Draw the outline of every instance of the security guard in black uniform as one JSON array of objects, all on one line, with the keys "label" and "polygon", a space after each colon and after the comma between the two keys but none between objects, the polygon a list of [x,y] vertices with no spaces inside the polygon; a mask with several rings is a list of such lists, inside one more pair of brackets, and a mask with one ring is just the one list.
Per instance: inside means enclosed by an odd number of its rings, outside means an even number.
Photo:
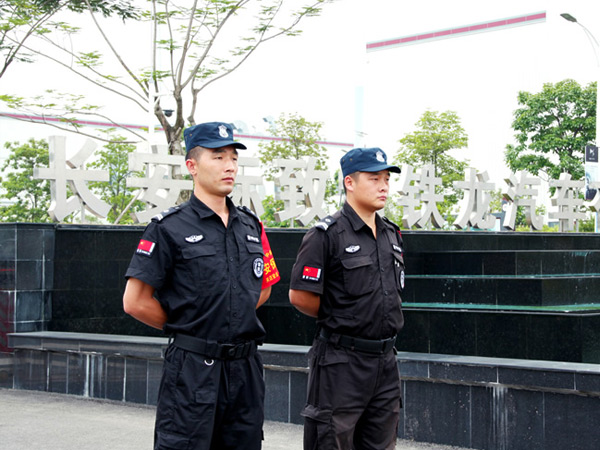
[{"label": "security guard in black uniform", "polygon": [[307,403],[301,414],[305,417],[304,436],[304,450],[339,450],[391,449],[395,448],[401,402],[400,378],[394,348],[396,336],[404,324],[400,296],[404,283],[404,268],[401,235],[396,225],[376,213],[384,207],[388,195],[390,172],[400,172],[400,168],[388,164],[385,153],[380,148],[355,148],[341,158],[346,202],[341,210],[324,219],[306,233],[299,250],[290,281],[290,301],[301,312],[317,318],[318,333],[309,352],[310,371]]},{"label": "security guard in black uniform", "polygon": [[256,309],[267,300],[272,285],[280,279],[263,227],[257,217],[247,209],[235,207],[227,195],[233,191],[237,169],[237,149],[246,149],[244,145],[233,140],[233,132],[230,124],[211,122],[190,127],[184,131],[187,152],[186,165],[194,181],[194,190],[190,201],[156,216],[147,227],[126,272],[127,282],[123,300],[125,312],[151,326],[162,329],[173,338],[165,353],[164,369],[159,392],[155,430],[155,449],[260,449],[262,442],[264,391],[263,366],[256,347],[264,341],[265,331],[256,314]]}]

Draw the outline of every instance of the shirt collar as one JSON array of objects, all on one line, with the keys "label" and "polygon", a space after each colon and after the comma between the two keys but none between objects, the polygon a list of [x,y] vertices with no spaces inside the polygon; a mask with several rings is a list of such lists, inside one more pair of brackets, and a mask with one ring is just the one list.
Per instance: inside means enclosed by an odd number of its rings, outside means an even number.
[{"label": "shirt collar", "polygon": [[[202,219],[209,217],[217,214],[205,204],[192,193],[191,197],[189,202],[192,208],[200,217]],[[226,203],[229,210],[230,220],[237,216],[237,210],[234,206],[232,200],[228,197],[226,197]]]},{"label": "shirt collar", "polygon": [[[345,202],[342,208],[342,213],[349,221],[354,231],[358,231],[363,227],[367,227],[366,223],[363,221],[349,204],[348,202]],[[377,229],[381,228],[382,221],[378,214],[376,213],[375,221]]]}]

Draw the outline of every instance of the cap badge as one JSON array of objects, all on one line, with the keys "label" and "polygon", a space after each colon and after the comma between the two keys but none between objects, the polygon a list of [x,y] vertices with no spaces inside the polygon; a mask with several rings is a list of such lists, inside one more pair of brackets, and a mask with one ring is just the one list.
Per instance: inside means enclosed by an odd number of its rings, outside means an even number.
[{"label": "cap badge", "polygon": [[227,128],[225,125],[220,125],[219,128],[219,135],[223,138],[228,138],[229,136]]},{"label": "cap badge", "polygon": [[383,153],[380,151],[379,150],[376,154],[376,159],[380,162],[385,162],[385,159]]}]

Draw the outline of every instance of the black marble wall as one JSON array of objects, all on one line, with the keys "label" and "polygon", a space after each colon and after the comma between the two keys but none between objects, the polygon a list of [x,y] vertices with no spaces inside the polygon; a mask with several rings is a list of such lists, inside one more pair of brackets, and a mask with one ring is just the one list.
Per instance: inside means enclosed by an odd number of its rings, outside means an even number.
[{"label": "black marble wall", "polygon": [[49,224],[0,224],[0,353],[8,351],[7,334],[11,332],[24,332],[45,330],[50,314],[53,285],[54,253],[54,226]]},{"label": "black marble wall", "polygon": [[[406,288],[403,294],[405,326],[399,337],[397,348],[403,351],[530,359],[600,363],[600,235],[571,233],[453,232],[404,231],[406,271]],[[143,231],[142,226],[99,226],[0,224],[0,353],[7,332],[44,330],[135,335],[160,336],[161,332],[142,324],[122,313],[122,298],[125,282],[123,275]],[[267,331],[267,342],[309,346],[315,333],[315,320],[299,313],[289,304],[288,295],[290,272],[305,229],[269,229],[268,234],[282,279],[273,289],[271,299],[257,312]]]}]

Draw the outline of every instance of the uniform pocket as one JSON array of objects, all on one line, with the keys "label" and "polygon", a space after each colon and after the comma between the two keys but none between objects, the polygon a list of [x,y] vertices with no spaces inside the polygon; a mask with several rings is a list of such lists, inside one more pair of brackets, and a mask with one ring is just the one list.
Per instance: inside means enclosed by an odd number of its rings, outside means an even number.
[{"label": "uniform pocket", "polygon": [[341,260],[343,268],[343,276],[346,290],[350,296],[360,296],[372,291],[372,287],[374,282],[374,274],[373,270],[374,264],[372,260],[369,256],[357,256],[353,257],[349,257]]},{"label": "uniform pocket", "polygon": [[218,253],[213,245],[204,243],[200,243],[182,248],[181,253],[184,266],[190,278],[190,284],[195,287],[198,282],[207,281],[212,274],[214,274],[213,270],[222,270],[214,266],[218,263],[217,258],[213,257]]}]

